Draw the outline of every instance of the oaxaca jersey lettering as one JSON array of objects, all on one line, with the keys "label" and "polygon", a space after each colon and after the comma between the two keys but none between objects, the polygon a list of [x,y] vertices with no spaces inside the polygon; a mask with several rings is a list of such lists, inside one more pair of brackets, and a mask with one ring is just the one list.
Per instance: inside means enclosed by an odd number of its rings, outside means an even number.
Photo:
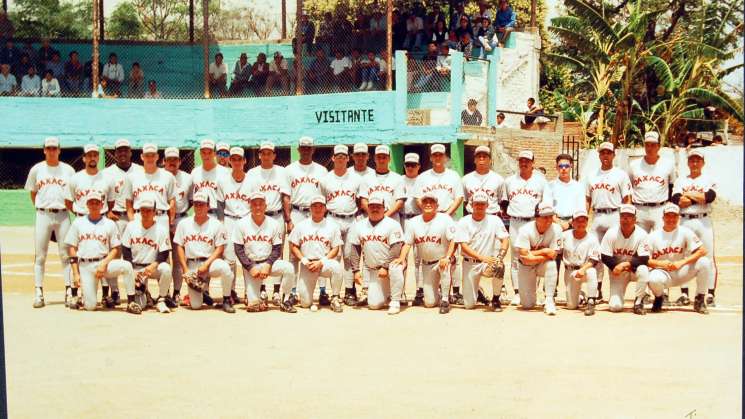
[{"label": "oaxaca jersey lettering", "polygon": [[264,169],[260,166],[250,169],[247,173],[243,188],[248,196],[254,192],[261,192],[265,194],[266,211],[272,212],[282,210],[282,195],[291,196],[289,180],[287,172],[284,167],[274,165],[271,169]]},{"label": "oaxaca jersey lettering", "polygon": [[94,191],[101,192],[104,196],[104,200],[102,209],[102,213],[109,211],[108,202],[113,201],[115,197],[112,179],[100,171],[93,175],[89,175],[84,169],[74,174],[69,183],[70,193],[73,198],[73,211],[82,214],[88,214],[87,203],[87,198],[90,193]]},{"label": "oaxaca jersey lettering", "polygon": [[643,158],[630,162],[629,174],[633,189],[632,196],[632,202],[637,203],[659,203],[668,201],[669,185],[673,184],[675,180],[675,169],[673,160],[664,159],[660,157],[655,164],[648,164]]},{"label": "oaxaca jersey lettering", "polygon": [[194,168],[191,173],[192,179],[192,196],[198,192],[202,191],[203,193],[207,194],[209,202],[210,209],[217,209],[218,207],[217,191],[218,183],[218,179],[222,177],[226,173],[226,169],[220,165],[216,165],[212,170],[206,170],[201,165]]},{"label": "oaxaca jersey lettering", "polygon": [[169,236],[169,231],[165,229],[162,225],[155,223],[149,228],[144,227],[141,220],[135,220],[128,223],[122,235],[121,241],[123,246],[131,249],[133,263],[142,264],[149,264],[155,262],[159,252],[170,251],[171,247]]},{"label": "oaxaca jersey lettering", "polygon": [[159,168],[153,173],[149,174],[144,171],[140,172],[131,173],[127,175],[125,187],[125,193],[128,198],[132,200],[134,209],[139,209],[141,201],[145,198],[148,197],[154,200],[157,210],[167,211],[169,208],[169,200],[174,198],[175,180],[172,174],[163,169]]},{"label": "oaxaca jersey lettering", "polygon": [[65,238],[65,244],[72,246],[77,248],[77,257],[89,259],[100,258],[107,256],[111,249],[120,246],[120,242],[118,229],[113,221],[105,217],[100,218],[96,223],[91,222],[88,216],[75,218]]},{"label": "oaxaca jersey lettering", "polygon": [[647,242],[647,233],[642,229],[635,226],[633,232],[629,237],[625,237],[621,231],[620,227],[616,226],[609,229],[605,234],[601,242],[600,251],[602,255],[618,257],[622,261],[630,262],[635,253],[642,257],[649,256],[649,252]]},{"label": "oaxaca jersey lettering", "polygon": [[478,221],[473,219],[473,215],[469,214],[458,221],[454,240],[458,243],[464,243],[477,253],[486,256],[495,256],[500,248],[502,239],[509,238],[509,234],[505,228],[501,218],[495,215],[487,214],[482,220]]},{"label": "oaxaca jersey lettering", "polygon": [[568,182],[563,182],[558,179],[549,182],[549,187],[553,200],[554,209],[557,216],[562,218],[571,217],[576,210],[585,209],[585,195],[583,185],[573,179]]},{"label": "oaxaca jersey lettering", "polygon": [[287,166],[287,172],[290,184],[291,198],[291,203],[296,206],[309,207],[311,198],[314,196],[322,194],[320,183],[321,179],[328,173],[326,169],[318,163],[312,162],[307,165],[303,165],[298,160]]},{"label": "oaxaca jersey lettering", "polygon": [[416,197],[421,198],[424,194],[429,192],[434,193],[438,200],[438,212],[445,212],[452,204],[457,199],[463,197],[463,186],[460,175],[451,169],[447,169],[439,173],[434,171],[434,169],[430,169],[417,176]]},{"label": "oaxaca jersey lettering", "polygon": [[450,241],[455,240],[456,224],[448,214],[438,213],[429,222],[425,222],[423,215],[414,216],[407,225],[407,229],[405,232],[405,243],[411,246],[416,246],[416,255],[420,260],[427,261],[432,261],[441,259],[446,256]]},{"label": "oaxaca jersey lettering", "polygon": [[49,166],[44,160],[34,165],[29,172],[24,190],[37,193],[34,201],[35,208],[54,209],[65,209],[65,200],[72,200],[68,184],[75,173],[74,169],[68,164],[61,162],[56,166]]},{"label": "oaxaca jersey lettering", "polygon": [[346,215],[351,214],[355,214],[357,210],[357,198],[360,197],[363,180],[358,175],[348,169],[343,176],[337,176],[333,170],[329,172],[321,179],[321,190],[327,202],[326,205],[328,211],[332,213]]},{"label": "oaxaca jersey lettering", "polygon": [[574,230],[567,230],[562,233],[561,246],[562,244],[562,258],[565,264],[569,265],[580,266],[590,261],[600,262],[600,245],[595,234],[587,231],[584,237],[580,239],[575,237]]},{"label": "oaxaca jersey lettering", "polygon": [[[684,178],[679,178],[675,183],[673,189],[673,194],[692,193],[705,193],[710,190],[718,192],[718,188],[716,183],[712,177],[702,173],[702,174],[695,178],[693,178],[689,175]],[[711,204],[704,204],[694,203],[688,207],[680,209],[681,214],[700,214],[709,213],[712,211]]]},{"label": "oaxaca jersey lettering", "polygon": [[243,184],[248,181],[244,174],[244,180],[239,182],[234,178],[232,172],[227,176],[218,178],[217,200],[225,203],[225,214],[227,215],[241,218],[247,216],[250,212],[250,204],[249,195],[244,191]]},{"label": "oaxaca jersey lettering", "polygon": [[678,226],[673,232],[666,232],[661,228],[653,231],[647,237],[647,243],[649,250],[651,259],[660,260],[673,261],[672,262],[680,260],[688,256],[704,245],[693,231],[684,226]]},{"label": "oaxaca jersey lettering", "polygon": [[104,169],[103,173],[111,178],[114,197],[114,211],[121,212],[126,211],[126,200],[131,198],[131,196],[125,194],[126,175],[138,172],[143,172],[144,170],[142,166],[134,163],[132,163],[126,172],[114,164]]},{"label": "oaxaca jersey lettering", "polygon": [[512,217],[530,218],[535,216],[535,211],[538,204],[542,202],[552,203],[552,198],[545,177],[535,171],[533,171],[528,179],[524,179],[517,173],[510,176],[505,180],[502,190],[502,196],[500,200],[509,202],[507,209],[507,214]]},{"label": "oaxaca jersey lettering", "polygon": [[420,214],[421,212],[420,208],[416,205],[415,186],[416,188],[417,177],[412,178],[403,175],[402,179],[402,183],[404,192],[405,200],[403,211],[404,214]]},{"label": "oaxaca jersey lettering", "polygon": [[266,259],[270,256],[273,245],[282,245],[282,225],[271,217],[265,217],[262,223],[258,226],[254,221],[252,216],[248,216],[238,221],[235,227],[231,233],[231,242],[243,246],[247,257],[253,261],[262,261]]},{"label": "oaxaca jersey lettering", "polygon": [[499,200],[504,181],[501,176],[493,171],[489,170],[486,174],[480,174],[474,171],[463,177],[464,197],[466,204],[466,211],[473,212],[470,200],[475,193],[480,191],[486,193],[489,198],[487,214],[495,214],[500,211]]},{"label": "oaxaca jersey lettering", "polygon": [[391,261],[399,256],[398,254],[391,254],[390,247],[397,243],[403,242],[404,235],[400,224],[389,217],[385,217],[373,226],[367,217],[355,222],[349,232],[348,239],[351,244],[361,246],[364,261],[366,266],[370,268],[374,268],[379,266],[388,265]]},{"label": "oaxaca jersey lettering", "polygon": [[190,206],[189,203],[193,196],[192,176],[185,171],[179,170],[174,177],[175,181],[174,188],[175,205],[177,214],[188,211]]},{"label": "oaxaca jersey lettering", "polygon": [[320,223],[315,223],[311,218],[307,218],[297,225],[290,234],[289,239],[291,243],[299,247],[302,254],[309,259],[320,259],[325,258],[326,254],[334,248],[343,245],[340,228],[337,223],[325,218]]},{"label": "oaxaca jersey lettering", "polygon": [[591,199],[591,207],[594,209],[609,209],[619,208],[622,204],[625,197],[631,195],[631,186],[628,175],[620,168],[614,167],[609,170],[605,170],[599,169],[595,174],[588,177],[585,181],[585,195]]},{"label": "oaxaca jersey lettering", "polygon": [[519,249],[526,249],[532,251],[548,248],[557,251],[561,249],[562,228],[557,224],[553,223],[542,235],[538,232],[535,221],[531,221],[520,228],[518,234],[516,241],[514,246]]},{"label": "oaxaca jersey lettering", "polygon": [[385,174],[376,173],[372,176],[368,176],[363,185],[361,194],[364,198],[368,198],[374,194],[383,196],[386,210],[390,209],[394,205],[395,201],[405,199],[403,184],[403,177],[396,173],[390,171]]},{"label": "oaxaca jersey lettering", "polygon": [[223,224],[215,218],[209,216],[207,221],[200,225],[196,223],[194,216],[191,216],[182,220],[178,225],[172,242],[183,247],[187,258],[208,258],[218,246],[227,245],[227,234]]}]

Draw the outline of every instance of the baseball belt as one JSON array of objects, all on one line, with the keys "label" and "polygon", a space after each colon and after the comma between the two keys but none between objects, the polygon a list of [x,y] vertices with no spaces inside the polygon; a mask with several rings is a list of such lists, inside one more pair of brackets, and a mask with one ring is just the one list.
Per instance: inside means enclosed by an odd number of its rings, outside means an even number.
[{"label": "baseball belt", "polygon": [[227,217],[235,220],[239,220],[244,217],[228,214],[226,212],[225,217]]},{"label": "baseball belt", "polygon": [[215,208],[211,208],[208,210],[208,214],[217,215],[218,213],[217,209]]},{"label": "baseball belt", "polygon": [[127,214],[126,211],[118,211],[112,210],[111,212],[116,215],[120,217],[125,216]]},{"label": "baseball belt", "polygon": [[667,202],[648,203],[639,203],[635,202],[633,203],[635,206],[650,207],[655,207],[660,206],[665,204]]},{"label": "baseball belt", "polygon": [[356,213],[348,214],[340,214],[331,212],[330,214],[335,217],[343,219],[348,219],[356,217]]},{"label": "baseball belt", "polygon": [[681,214],[680,213],[681,217],[689,219],[695,219],[708,217],[708,213],[704,213],[700,214]]},{"label": "baseball belt", "polygon": [[618,208],[597,208],[592,210],[597,213],[607,214],[612,213],[618,211]]},{"label": "baseball belt", "polygon": [[571,216],[564,217],[560,216],[557,216],[558,219],[562,221],[571,221],[573,217]]},{"label": "baseball belt", "polygon": [[479,260],[467,257],[463,257],[463,259],[465,262],[476,263],[481,263],[481,261]]},{"label": "baseball belt", "polygon": [[574,270],[578,270],[582,267],[579,265],[572,265],[564,264],[565,270],[569,271]]},{"label": "baseball belt", "polygon": [[[439,263],[440,259],[435,259],[437,260],[429,261],[422,261],[421,263],[424,265],[431,265],[437,263]],[[451,257],[450,260],[451,263],[453,263],[455,258],[453,257]]]},{"label": "baseball belt", "polygon": [[150,265],[152,263],[132,263],[133,267],[137,268],[138,269],[144,268]]},{"label": "baseball belt", "polygon": [[272,211],[265,211],[265,215],[268,216],[273,217],[280,214],[283,211],[281,210],[276,210]]},{"label": "baseball belt", "polygon": [[[156,214],[154,215],[159,216],[166,214],[166,211],[164,210],[157,210],[156,208],[155,213]],[[135,212],[136,213],[140,213],[140,209],[136,209]]]},{"label": "baseball belt", "polygon": [[309,212],[310,210],[310,208],[308,207],[302,207],[298,205],[293,204],[292,207],[294,209],[303,212]]},{"label": "baseball belt", "polygon": [[98,257],[100,258],[78,258],[78,261],[84,263],[89,263],[102,261],[104,258],[102,257]]},{"label": "baseball belt", "polygon": [[87,215],[87,214],[76,212],[73,211],[73,214],[77,217],[83,217]]},{"label": "baseball belt", "polygon": [[533,221],[535,217],[522,217],[510,216],[509,220],[522,221],[527,221],[525,222]]},{"label": "baseball belt", "polygon": [[177,213],[175,217],[178,218],[183,218],[188,216],[188,211],[183,211],[185,212]]},{"label": "baseball belt", "polygon": [[37,208],[37,211],[51,213],[59,213],[67,211],[66,209],[61,209],[43,208]]},{"label": "baseball belt", "polygon": [[402,214],[402,215],[405,219],[409,219],[415,217],[420,214]]},{"label": "baseball belt", "polygon": [[203,262],[209,259],[210,258],[203,257],[200,257],[196,258],[187,258],[187,262],[192,262],[194,261],[199,262]]}]

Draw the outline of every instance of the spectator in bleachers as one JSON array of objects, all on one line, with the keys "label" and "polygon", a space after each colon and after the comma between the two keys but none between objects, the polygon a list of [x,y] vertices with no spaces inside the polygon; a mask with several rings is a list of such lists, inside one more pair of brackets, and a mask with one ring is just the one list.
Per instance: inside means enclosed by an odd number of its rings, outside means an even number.
[{"label": "spectator in bleachers", "polygon": [[113,93],[109,94],[108,83],[107,79],[101,77],[99,83],[98,88],[91,92],[91,98],[104,98],[111,99],[119,97],[117,93]]},{"label": "spectator in bleachers", "polygon": [[253,90],[254,95],[260,95],[264,94],[266,84],[269,74],[269,64],[266,60],[266,55],[263,53],[259,53],[256,62],[252,65],[250,85]]},{"label": "spectator in bleachers", "polygon": [[161,99],[162,97],[161,93],[158,91],[156,81],[154,80],[149,80],[148,83],[148,91],[146,92],[145,93],[143,97],[147,99]]},{"label": "spectator in bleachers", "polygon": [[470,18],[465,12],[463,3],[459,2],[455,7],[455,11],[451,14],[450,27],[450,31],[454,31],[461,25],[460,21],[464,16],[470,24]]},{"label": "spectator in bleachers", "polygon": [[313,50],[313,46],[315,34],[315,28],[314,24],[310,21],[307,14],[303,13],[301,16],[299,24],[299,31],[300,37],[299,44],[305,48],[304,52],[305,51],[309,52]]},{"label": "spectator in bleachers", "polygon": [[21,83],[21,90],[20,94],[23,96],[39,96],[41,88],[41,80],[37,74],[34,66],[29,66],[27,69],[27,74],[23,76]]},{"label": "spectator in bleachers", "polygon": [[142,98],[144,94],[145,85],[144,77],[144,73],[139,63],[135,61],[132,65],[128,80],[129,86],[128,93],[128,97],[133,98]]},{"label": "spectator in bleachers", "polygon": [[387,19],[385,15],[379,11],[375,11],[369,22],[369,27],[371,42],[374,45],[383,45],[386,39],[387,23]]},{"label": "spectator in bleachers", "polygon": [[267,95],[272,95],[274,85],[279,82],[282,88],[282,92],[285,96],[290,94],[290,77],[288,69],[288,64],[281,53],[280,51],[275,52],[273,61],[269,65],[269,74],[267,80],[266,89]]},{"label": "spectator in bleachers", "polygon": [[51,46],[48,38],[43,38],[42,41],[41,46],[38,51],[37,62],[39,68],[46,68],[47,62],[51,61],[53,54],[58,51]]},{"label": "spectator in bleachers", "polygon": [[105,88],[105,93],[110,96],[115,96],[117,97],[121,95],[121,84],[123,83],[125,75],[122,65],[118,61],[118,55],[112,52],[109,56],[109,61],[103,66],[102,73],[102,79],[106,81]]},{"label": "spectator in bleachers", "polygon": [[32,42],[27,40],[23,43],[23,47],[21,49],[21,54],[25,54],[29,57],[29,61],[31,65],[38,67],[38,55],[37,51],[33,48]]},{"label": "spectator in bleachers", "polygon": [[462,125],[475,126],[480,126],[483,121],[483,116],[477,108],[477,101],[474,99],[469,99],[467,105],[467,109],[464,109],[461,114],[461,119]]},{"label": "spectator in bleachers", "polygon": [[441,20],[436,20],[434,28],[432,35],[433,36],[427,40],[430,42],[434,42],[439,45],[447,40],[448,36],[448,31],[445,26],[445,22]]},{"label": "spectator in bleachers", "polygon": [[464,32],[461,36],[460,41],[457,45],[457,50],[463,53],[464,59],[470,60],[472,56],[473,47],[473,43],[471,40],[471,34],[468,32]]},{"label": "spectator in bleachers", "polygon": [[[92,59],[90,59],[84,64],[83,69],[83,76],[84,78],[83,83],[87,90],[88,89],[93,90],[93,85],[92,70],[93,66]],[[100,81],[102,79],[103,65],[99,60],[98,67],[98,75]]]},{"label": "spectator in bleachers", "polygon": [[490,52],[495,47],[497,47],[499,42],[496,36],[495,27],[491,23],[490,18],[482,18],[481,26],[477,32],[474,41],[478,40],[478,43],[481,48],[481,52],[480,57],[484,59],[486,52]]},{"label": "spectator in bleachers", "polygon": [[462,35],[465,33],[471,34],[473,30],[471,26],[470,21],[466,16],[461,16],[459,21],[459,25],[457,27],[453,32],[457,43],[462,39]]},{"label": "spectator in bleachers", "polygon": [[14,43],[12,39],[6,39],[3,48],[0,48],[0,64],[9,64],[12,72],[15,66],[20,59],[21,53],[19,49],[15,47]]},{"label": "spectator in bleachers", "polygon": [[236,96],[242,95],[244,90],[249,86],[252,71],[252,67],[248,60],[247,53],[241,53],[238,61],[236,61],[233,72],[233,77],[229,91],[231,95]]},{"label": "spectator in bleachers", "polygon": [[400,11],[396,9],[392,13],[392,22],[393,32],[392,36],[393,46],[394,50],[399,50],[403,49],[403,44],[405,41],[407,33],[406,30],[406,19],[401,15]]},{"label": "spectator in bleachers", "polygon": [[41,96],[48,97],[59,97],[61,94],[61,89],[58,80],[54,77],[54,73],[49,69],[47,69],[44,74],[44,78],[41,82]]},{"label": "spectator in bleachers", "polygon": [[215,53],[214,62],[210,63],[208,72],[209,74],[209,86],[212,97],[218,98],[224,96],[226,92],[227,82],[227,67],[223,60],[223,53]]},{"label": "spectator in bleachers", "polygon": [[426,17],[426,10],[421,1],[415,0],[417,1],[414,1],[412,6],[411,13],[412,14],[423,19]]},{"label": "spectator in bleachers", "polygon": [[494,16],[492,11],[489,5],[484,1],[480,1],[478,5],[479,9],[478,15],[476,16],[483,18],[487,18],[491,21],[492,20]]},{"label": "spectator in bleachers", "polygon": [[333,38],[330,45],[345,50],[349,50],[353,47],[360,47],[352,44],[352,38],[348,35],[353,32],[353,25],[347,18],[346,13],[339,7],[335,20]]},{"label": "spectator in bleachers", "polygon": [[353,26],[352,39],[352,45],[358,47],[365,47],[366,42],[368,41],[367,36],[369,33],[369,23],[366,17],[361,11],[357,13]]},{"label": "spectator in bleachers", "polygon": [[403,44],[403,48],[410,51],[417,50],[421,50],[422,40],[424,27],[422,18],[415,15],[411,14],[406,21],[406,37]]},{"label": "spectator in bleachers", "polygon": [[446,23],[446,19],[445,15],[441,10],[439,4],[434,4],[433,7],[432,12],[427,16],[427,20],[433,23],[434,26],[437,27],[437,22],[442,22],[444,27]]},{"label": "spectator in bleachers", "polygon": [[723,139],[722,135],[717,134],[717,135],[714,136],[712,140],[712,146],[719,146],[724,145]]},{"label": "spectator in bleachers", "polygon": [[527,109],[526,114],[528,114],[524,116],[524,121],[526,125],[530,125],[535,121],[538,116],[543,116],[544,112],[543,108],[537,104],[534,98],[530,97],[527,101]]},{"label": "spectator in bleachers", "polygon": [[433,42],[428,45],[428,53],[422,58],[421,74],[413,86],[415,91],[441,91],[445,81],[444,77],[449,75],[450,68],[449,55],[449,50],[447,43],[443,43],[441,49]]},{"label": "spectator in bleachers", "polygon": [[0,10],[0,40],[5,39],[13,38],[15,31],[14,24],[13,26],[12,22],[8,19],[7,14],[4,10]]},{"label": "spectator in bleachers", "polygon": [[330,62],[326,56],[324,51],[321,47],[315,50],[315,57],[306,71],[308,86],[317,91],[322,90],[330,85],[332,78],[332,70],[330,64]]},{"label": "spectator in bleachers", "polygon": [[10,71],[10,65],[6,63],[0,63],[0,96],[6,96],[15,95],[17,88],[17,82],[16,78]]},{"label": "spectator in bleachers", "polygon": [[379,77],[380,63],[376,57],[374,51],[369,51],[366,58],[361,63],[361,78],[362,82],[358,90],[372,90],[380,79]]},{"label": "spectator in bleachers", "polygon": [[77,51],[71,51],[69,55],[69,60],[65,63],[64,68],[63,88],[67,94],[75,96],[80,94],[84,77],[84,67],[79,59],[79,55]]},{"label": "spectator in bleachers", "polygon": [[516,15],[509,4],[508,0],[500,0],[499,7],[494,24],[496,28],[496,32],[498,40],[499,47],[502,48],[506,45],[508,39],[511,32],[515,30],[516,22]]},{"label": "spectator in bleachers", "polygon": [[345,88],[349,86],[351,79],[351,72],[352,64],[350,58],[343,55],[339,48],[334,51],[335,58],[331,61],[330,66],[332,70],[332,76],[334,85],[340,88]]},{"label": "spectator in bleachers", "polygon": [[19,61],[12,68],[13,72],[17,79],[21,79],[27,75],[29,67],[33,66],[27,54],[21,53]]},{"label": "spectator in bleachers", "polygon": [[362,57],[359,49],[355,48],[351,51],[350,62],[350,68],[349,72],[352,86],[357,86],[360,81],[363,57]]},{"label": "spectator in bleachers", "polygon": [[323,45],[327,47],[331,45],[334,39],[334,35],[336,22],[331,12],[325,12],[319,27],[318,35],[316,37],[316,43],[319,45]]},{"label": "spectator in bleachers", "polygon": [[53,74],[54,78],[58,79],[64,77],[64,64],[61,59],[60,53],[57,51],[53,52],[51,60],[47,61],[45,70],[51,70]]},{"label": "spectator in bleachers", "polygon": [[496,118],[496,123],[495,128],[499,129],[506,128],[510,128],[510,127],[506,121],[505,113],[499,112]]}]

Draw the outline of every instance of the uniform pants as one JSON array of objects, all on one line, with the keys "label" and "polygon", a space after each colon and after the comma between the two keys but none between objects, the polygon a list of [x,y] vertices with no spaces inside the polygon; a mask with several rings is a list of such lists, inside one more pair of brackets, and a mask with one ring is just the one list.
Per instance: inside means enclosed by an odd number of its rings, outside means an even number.
[{"label": "uniform pants", "polygon": [[566,290],[566,296],[567,300],[566,307],[568,309],[576,309],[578,306],[580,292],[583,283],[587,283],[587,294],[589,298],[597,298],[597,272],[596,268],[592,267],[586,270],[585,280],[577,281],[574,275],[577,270],[573,269],[568,269],[565,265],[564,275],[564,279]]},{"label": "uniform pants", "polygon": [[670,272],[660,269],[654,269],[649,272],[649,286],[653,293],[657,297],[662,296],[664,288],[668,287],[680,286],[695,278],[697,287],[696,293],[706,295],[708,288],[708,283],[712,268],[711,260],[707,257],[701,257],[693,264],[689,264],[674,272]]},{"label": "uniform pants", "polygon": [[716,265],[714,243],[714,236],[711,218],[708,216],[703,218],[691,219],[681,216],[681,225],[682,225],[692,230],[702,242],[707,252],[707,256],[712,262],[712,266],[711,273],[708,284],[708,289],[715,289],[717,284],[717,275],[718,271]]},{"label": "uniform pants", "polygon": [[[289,295],[296,282],[294,270],[292,263],[279,259],[273,263],[270,271],[269,278],[273,278],[280,277],[280,292],[284,295]],[[263,281],[255,278],[251,275],[249,270],[243,268],[243,276],[245,285],[247,301],[247,305],[255,305],[260,303],[260,288]]]},{"label": "uniform pants", "polygon": [[368,308],[375,310],[382,309],[388,302],[388,298],[391,301],[400,301],[403,293],[404,278],[403,267],[400,265],[390,265],[388,269],[388,279],[381,279],[378,275],[378,269],[362,268],[362,277],[367,277],[368,287]]},{"label": "uniform pants", "polygon": [[625,293],[627,286],[630,281],[636,281],[636,285],[634,294],[635,298],[643,298],[646,290],[649,279],[649,268],[645,265],[640,265],[635,272],[624,272],[619,275],[610,274],[610,287],[609,308],[611,312],[619,312],[623,311]]},{"label": "uniform pants", "polygon": [[425,307],[434,307],[440,304],[441,299],[448,299],[450,291],[453,265],[449,264],[445,271],[441,271],[437,262],[429,264],[421,262],[423,282],[424,302]]},{"label": "uniform pants", "polygon": [[[98,281],[95,275],[97,269],[101,262],[81,262],[79,265],[80,279],[83,295],[83,303],[85,310],[91,311],[96,309]],[[130,263],[120,259],[116,259],[109,262],[104,277],[108,280],[116,280],[120,274],[123,278],[127,295],[132,295],[135,293],[134,272]]]},{"label": "uniform pants", "polygon": [[[119,292],[118,281],[118,276],[114,276],[112,277],[106,277],[106,286],[110,287],[111,291],[114,292]],[[84,217],[88,215],[82,215]],[[104,286],[104,284],[101,285]]]},{"label": "uniform pants", "polygon": [[[183,273],[181,270],[181,266],[178,260],[178,256],[176,251],[176,247],[174,244],[171,251],[172,274],[173,278],[173,289],[174,293],[180,293],[183,281],[182,277]],[[177,216],[174,221],[173,229],[170,233],[173,235],[181,220],[188,218],[188,216],[182,217]]]},{"label": "uniform pants", "polygon": [[518,263],[518,275],[519,295],[522,308],[527,309],[533,308],[536,304],[537,297],[536,293],[538,278],[539,276],[544,277],[546,294],[547,298],[553,298],[557,283],[557,274],[555,261],[551,260],[534,265],[526,265],[522,263]]},{"label": "uniform pants", "polygon": [[[167,296],[172,282],[172,270],[171,265],[165,262],[160,262],[153,274],[147,278],[150,279],[154,279],[158,280],[159,293],[159,297],[163,297]],[[134,269],[135,278],[140,271],[144,270],[144,268]],[[147,289],[147,280],[144,287]]]},{"label": "uniform pants", "polygon": [[115,223],[118,229],[120,236],[122,235],[126,227],[129,222],[128,214],[127,214],[126,210],[122,210],[123,213],[119,216],[119,218]]},{"label": "uniform pants", "polygon": [[[462,292],[464,301],[464,305],[466,309],[473,309],[476,305],[477,295],[479,288],[482,271],[486,268],[486,264],[482,262],[474,262],[463,260],[463,288]],[[492,292],[494,296],[499,296],[504,278],[495,277],[491,279],[492,283]]]},{"label": "uniform pants", "polygon": [[[353,247],[347,239],[349,230],[351,227],[355,219],[354,217],[345,218],[339,217],[329,214],[330,219],[337,223],[340,227],[343,244],[340,254],[337,256],[337,260],[342,260],[344,268],[343,273],[343,283],[345,288],[351,288],[354,281],[353,273],[351,269],[351,255],[353,251]],[[324,278],[321,278],[320,285],[325,287],[326,283]]]},{"label": "uniform pants", "polygon": [[636,225],[640,227],[648,233],[654,230],[662,227],[663,221],[662,219],[663,215],[663,205],[653,207],[647,206],[636,205]]},{"label": "uniform pants", "polygon": [[518,271],[519,259],[519,252],[515,245],[518,237],[519,229],[530,221],[519,220],[512,218],[509,225],[510,247],[511,256],[510,271],[510,278],[513,289],[519,289]]},{"label": "uniform pants", "polygon": [[[230,296],[231,286],[234,279],[230,266],[225,260],[219,259],[213,261],[209,267],[207,279],[208,283],[214,278],[220,278],[223,293],[222,294],[224,298]],[[188,286],[191,308],[196,310],[201,309],[203,301],[203,297],[202,293],[196,291],[189,287]],[[195,271],[203,263],[198,261],[187,261],[189,271]]]},{"label": "uniform pants", "polygon": [[56,213],[50,213],[43,211],[36,211],[34,239],[35,245],[34,279],[36,287],[42,287],[45,270],[45,264],[48,252],[48,246],[53,232],[57,241],[59,254],[63,270],[63,275],[65,286],[71,286],[71,269],[67,252],[67,247],[63,244],[70,226],[70,222],[68,212],[64,211]]},{"label": "uniform pants", "polygon": [[[423,281],[421,269],[421,260],[417,257],[417,253],[416,246],[412,246],[410,254],[413,255],[410,257],[414,259],[412,264],[407,263],[407,267],[409,266],[413,266],[417,289],[422,288],[423,286]],[[405,232],[407,228],[410,223],[412,218],[407,219],[402,217],[402,226]]]},{"label": "uniform pants", "polygon": [[[610,213],[600,213],[594,212],[591,230],[597,236],[598,243],[602,243],[603,238],[607,231],[611,228],[619,225],[620,219],[619,211],[614,211]],[[597,283],[602,286],[602,284],[606,267],[602,264],[596,267],[597,275]]]},{"label": "uniform pants", "polygon": [[307,267],[301,263],[300,265],[298,277],[297,290],[301,306],[307,308],[311,306],[313,301],[313,294],[319,277],[330,278],[332,287],[332,295],[339,295],[342,284],[343,271],[341,265],[335,260],[324,259],[320,272],[310,272]]},{"label": "uniform pants", "polygon": [[232,233],[237,227],[236,226],[238,221],[239,220],[226,215],[224,218],[223,223],[229,238],[227,243],[226,243],[222,258],[228,263],[231,269],[233,280],[231,286],[231,290],[234,291],[237,280],[237,265],[238,267],[237,257],[233,243],[231,239]]}]

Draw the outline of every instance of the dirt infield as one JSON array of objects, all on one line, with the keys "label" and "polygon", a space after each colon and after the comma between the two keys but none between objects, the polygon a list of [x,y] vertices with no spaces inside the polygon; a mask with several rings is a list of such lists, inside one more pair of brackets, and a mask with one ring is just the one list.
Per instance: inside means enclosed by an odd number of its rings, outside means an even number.
[{"label": "dirt infield", "polygon": [[[118,311],[90,313],[69,311],[62,304],[62,283],[55,249],[50,249],[46,284],[47,308],[32,310],[32,228],[0,227],[9,417],[164,417],[292,417],[317,418],[340,417],[452,417],[529,418],[538,417],[683,418],[694,410],[693,418],[741,418],[742,266],[742,209],[719,208],[716,219],[719,274],[718,305],[708,317],[692,313],[690,307],[642,317],[629,313],[611,314],[603,303],[594,318],[560,308],[556,318],[548,318],[539,311],[523,312],[511,307],[501,314],[456,308],[445,317],[433,309],[410,307],[397,316],[347,308],[341,316],[326,310],[289,315],[278,311],[229,315],[217,310],[194,312],[181,308],[167,316],[150,311],[138,317]],[[414,283],[407,281],[407,294],[413,297]]]}]

